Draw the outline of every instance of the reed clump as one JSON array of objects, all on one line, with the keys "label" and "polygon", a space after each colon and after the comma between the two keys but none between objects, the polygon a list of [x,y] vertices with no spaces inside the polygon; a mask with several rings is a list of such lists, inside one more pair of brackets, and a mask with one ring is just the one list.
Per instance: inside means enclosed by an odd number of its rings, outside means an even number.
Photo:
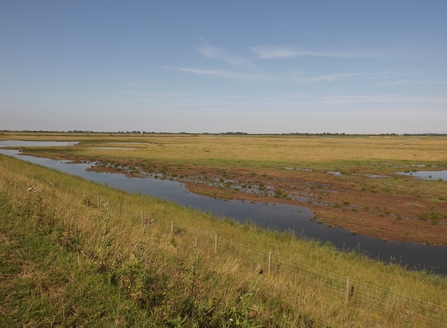
[{"label": "reed clump", "polygon": [[[446,324],[447,284],[445,278],[424,272],[409,272],[396,265],[387,265],[373,261],[355,252],[339,252],[332,245],[310,240],[296,239],[293,234],[262,230],[249,223],[239,224],[229,219],[219,219],[192,209],[138,194],[129,194],[48,169],[0,156],[0,211],[6,223],[0,232],[8,242],[2,245],[2,255],[10,254],[13,245],[23,254],[30,253],[25,262],[2,260],[1,290],[18,290],[3,299],[0,323],[14,323],[20,325],[132,325],[178,327],[287,327],[356,326],[419,327],[441,326]],[[348,290],[346,284],[348,275],[351,284]],[[23,244],[23,236],[30,241]],[[26,308],[31,309],[25,317]],[[100,303],[106,297],[108,302]]]}]

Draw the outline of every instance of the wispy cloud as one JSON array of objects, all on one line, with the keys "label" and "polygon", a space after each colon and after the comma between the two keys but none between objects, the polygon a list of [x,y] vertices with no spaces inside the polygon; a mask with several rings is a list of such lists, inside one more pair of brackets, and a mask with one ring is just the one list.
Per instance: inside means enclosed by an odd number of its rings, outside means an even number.
[{"label": "wispy cloud", "polygon": [[370,80],[383,78],[382,74],[367,73],[345,73],[329,74],[314,76],[308,76],[301,74],[273,74],[242,71],[242,72],[230,70],[220,69],[194,68],[181,67],[164,67],[170,69],[206,76],[229,79],[237,79],[260,83],[272,83],[276,85],[289,85],[299,83],[299,84],[306,83],[329,83],[342,80]]},{"label": "wispy cloud", "polygon": [[305,78],[300,80],[302,82],[331,82],[337,80],[345,79],[355,77],[362,75],[361,73],[340,73],[342,74],[337,74],[323,75],[309,78]]},{"label": "wispy cloud", "polygon": [[377,54],[358,53],[352,52],[317,51],[309,50],[302,50],[295,47],[287,46],[258,46],[250,48],[259,58],[264,59],[279,59],[284,58],[307,57],[321,57],[342,58],[346,59],[353,58],[374,59],[387,60],[393,60]]},{"label": "wispy cloud", "polygon": [[402,79],[400,80],[384,82],[382,85],[391,86],[396,86],[413,85],[417,84],[424,85],[446,85],[447,83],[446,81],[441,81],[415,80],[406,79]]},{"label": "wispy cloud", "polygon": [[423,103],[428,104],[447,104],[447,98],[437,97],[412,96],[400,95],[376,95],[372,96],[366,95],[358,95],[354,96],[325,96],[316,101],[320,103],[335,105],[360,104],[362,103],[371,104],[383,103],[386,104],[398,104],[396,103],[405,104]]},{"label": "wispy cloud", "polygon": [[179,97],[187,95],[185,94],[187,93],[182,93],[162,92],[147,92],[143,91],[126,90],[122,90],[117,92],[123,94],[127,95],[136,96],[156,97]]},{"label": "wispy cloud", "polygon": [[208,45],[203,45],[197,48],[197,52],[206,57],[213,60],[226,62],[232,65],[241,66],[245,66],[254,67],[254,63],[250,60],[242,56],[230,53],[224,49]]},{"label": "wispy cloud", "polygon": [[251,50],[256,53],[259,58],[265,59],[292,58],[302,56],[332,57],[348,58],[357,57],[357,55],[352,53],[332,52],[321,52],[305,50],[300,50],[296,48],[292,47],[285,47],[263,46],[259,46],[257,47],[252,47]]},{"label": "wispy cloud", "polygon": [[242,78],[246,77],[246,75],[234,72],[223,70],[204,69],[200,68],[190,68],[178,67],[177,69],[181,71],[197,74],[202,75],[212,76],[224,78]]},{"label": "wispy cloud", "polygon": [[252,82],[261,82],[274,81],[276,78],[272,76],[264,75],[266,74],[247,72],[240,72],[228,70],[218,69],[191,68],[183,67],[177,67],[173,68],[167,67],[166,68],[179,70],[180,71],[206,76],[229,79],[237,79],[244,80]]}]

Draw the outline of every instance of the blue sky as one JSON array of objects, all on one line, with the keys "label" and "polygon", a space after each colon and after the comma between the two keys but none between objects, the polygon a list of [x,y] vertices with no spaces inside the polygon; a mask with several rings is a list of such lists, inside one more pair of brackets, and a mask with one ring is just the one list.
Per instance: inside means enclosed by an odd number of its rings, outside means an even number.
[{"label": "blue sky", "polygon": [[139,130],[161,132],[216,132],[239,131],[251,133],[327,132],[340,133],[447,133],[447,1],[100,1],[4,1],[0,3],[0,129],[19,130],[75,130],[114,131]]}]

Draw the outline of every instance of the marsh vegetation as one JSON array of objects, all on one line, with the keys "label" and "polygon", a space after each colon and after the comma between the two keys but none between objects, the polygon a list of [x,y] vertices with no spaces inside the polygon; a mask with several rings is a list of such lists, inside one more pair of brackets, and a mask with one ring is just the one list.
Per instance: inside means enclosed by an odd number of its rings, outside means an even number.
[{"label": "marsh vegetation", "polygon": [[[154,326],[261,327],[292,326],[312,327],[329,326],[350,326],[427,327],[446,325],[446,278],[422,272],[409,272],[396,265],[385,265],[353,252],[345,253],[337,251],[332,245],[297,239],[291,234],[262,230],[251,224],[238,224],[231,220],[219,220],[208,214],[150,197],[126,193],[42,167],[0,156],[0,208],[2,220],[1,231],[1,287],[2,310],[0,321],[1,325],[56,326],[92,325],[97,326]],[[347,294],[346,278],[350,277],[350,287]],[[219,240],[217,252],[214,244],[216,234]],[[274,258],[269,266],[270,253]]]}]

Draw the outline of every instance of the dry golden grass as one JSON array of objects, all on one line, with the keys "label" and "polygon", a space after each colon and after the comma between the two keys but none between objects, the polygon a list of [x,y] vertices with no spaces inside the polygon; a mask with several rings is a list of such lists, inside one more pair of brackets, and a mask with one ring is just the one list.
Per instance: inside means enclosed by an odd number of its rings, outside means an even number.
[{"label": "dry golden grass", "polygon": [[255,136],[243,137],[231,136],[165,137],[153,136],[139,138],[141,144],[118,143],[114,142],[106,146],[138,148],[134,150],[111,150],[85,149],[85,154],[93,157],[105,154],[112,157],[127,157],[177,161],[181,158],[186,161],[198,162],[202,163],[207,162],[211,159],[218,161],[228,161],[232,163],[243,161],[273,163],[299,163],[308,164],[324,162],[343,161],[422,161],[426,162],[447,161],[447,138],[425,137],[418,140],[408,137],[340,137],[336,138],[314,137],[259,137]]},{"label": "dry golden grass", "polygon": [[[447,162],[447,138],[442,136],[422,137],[399,136],[255,136],[177,135],[140,135],[74,134],[4,133],[0,139],[32,140],[81,141],[80,145],[76,147],[76,151],[87,156],[98,157],[105,155],[111,158],[117,157],[153,159],[171,161],[179,161],[207,163],[211,160],[235,163],[239,161],[274,163],[292,163],[315,164],[323,162],[350,161],[378,161]],[[113,147],[132,148],[130,150],[99,149],[95,147]]]}]

